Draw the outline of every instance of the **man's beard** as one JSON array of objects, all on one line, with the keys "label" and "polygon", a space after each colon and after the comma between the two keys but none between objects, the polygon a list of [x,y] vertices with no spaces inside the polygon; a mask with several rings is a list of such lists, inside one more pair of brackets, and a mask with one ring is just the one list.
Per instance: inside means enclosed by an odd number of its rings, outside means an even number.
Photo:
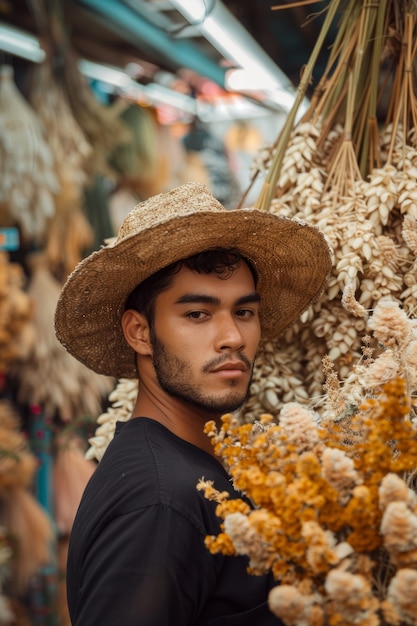
[{"label": "man's beard", "polygon": [[[180,359],[175,355],[167,351],[163,343],[159,340],[154,331],[151,331],[151,337],[153,352],[153,363],[158,383],[163,390],[172,396],[180,399],[191,405],[217,415],[236,411],[242,407],[249,397],[250,389],[250,379],[245,393],[239,392],[233,392],[233,387],[237,385],[237,381],[230,380],[230,392],[226,398],[220,398],[205,395],[199,385],[192,385],[192,372],[189,363]],[[202,370],[203,372],[219,365],[226,360],[225,355],[205,365]],[[238,353],[238,358],[252,371],[253,366],[245,355]]]}]

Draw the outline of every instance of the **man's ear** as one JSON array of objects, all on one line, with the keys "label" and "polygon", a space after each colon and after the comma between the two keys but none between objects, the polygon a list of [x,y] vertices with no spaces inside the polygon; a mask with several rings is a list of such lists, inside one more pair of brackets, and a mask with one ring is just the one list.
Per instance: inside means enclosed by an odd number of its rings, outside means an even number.
[{"label": "man's ear", "polygon": [[141,355],[152,355],[152,348],[150,338],[150,329],[146,317],[142,314],[132,309],[127,309],[122,316],[122,328],[126,341],[135,352]]}]

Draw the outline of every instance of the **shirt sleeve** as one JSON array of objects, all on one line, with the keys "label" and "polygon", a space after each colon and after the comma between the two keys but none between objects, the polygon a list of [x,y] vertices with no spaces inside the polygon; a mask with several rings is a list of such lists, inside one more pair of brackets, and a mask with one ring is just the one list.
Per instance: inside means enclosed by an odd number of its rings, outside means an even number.
[{"label": "shirt sleeve", "polygon": [[[78,597],[70,600],[72,626],[114,626],[119,623],[125,626],[173,626],[179,624],[183,626],[196,622],[215,583],[215,575],[213,559],[204,544],[204,538],[185,517],[168,506],[157,505],[117,517],[104,526],[96,536],[90,539],[89,546],[82,563],[76,564],[80,576]],[[70,549],[67,577],[70,592],[71,582],[71,553]]]}]

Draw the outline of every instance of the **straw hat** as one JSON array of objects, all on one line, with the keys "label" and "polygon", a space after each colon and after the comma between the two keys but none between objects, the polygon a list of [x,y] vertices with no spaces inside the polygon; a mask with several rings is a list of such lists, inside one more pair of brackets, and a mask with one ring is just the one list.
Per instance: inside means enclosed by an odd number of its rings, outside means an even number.
[{"label": "straw hat", "polygon": [[331,267],[331,258],[328,244],[321,233],[312,226],[256,209],[227,210],[215,199],[206,186],[199,183],[188,183],[168,192],[152,197],[137,205],[126,217],[115,240],[80,262],[65,283],[58,302],[55,317],[56,335],[67,351],[84,364],[98,373],[119,378],[136,378],[135,355],[125,340],[121,327],[121,320],[127,297],[138,284],[157,271],[174,262],[210,248],[237,248],[256,268],[258,275],[257,289],[261,297],[260,318],[263,337],[276,336],[291,324],[321,294]]}]

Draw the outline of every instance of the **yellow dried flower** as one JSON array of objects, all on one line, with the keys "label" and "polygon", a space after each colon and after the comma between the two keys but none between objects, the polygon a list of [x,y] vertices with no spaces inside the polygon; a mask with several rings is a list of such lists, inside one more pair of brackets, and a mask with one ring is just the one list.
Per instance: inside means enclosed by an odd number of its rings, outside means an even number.
[{"label": "yellow dried flower", "polygon": [[201,479],[197,485],[197,489],[204,492],[204,496],[209,500],[214,500],[217,502],[223,502],[229,496],[228,492],[220,492],[216,489],[215,489],[213,485],[213,481],[208,481]]},{"label": "yellow dried flower", "polygon": [[221,553],[226,556],[233,556],[237,554],[236,550],[232,541],[229,535],[225,533],[220,533],[216,536],[207,536],[205,539],[205,544],[209,551],[214,554]]}]

